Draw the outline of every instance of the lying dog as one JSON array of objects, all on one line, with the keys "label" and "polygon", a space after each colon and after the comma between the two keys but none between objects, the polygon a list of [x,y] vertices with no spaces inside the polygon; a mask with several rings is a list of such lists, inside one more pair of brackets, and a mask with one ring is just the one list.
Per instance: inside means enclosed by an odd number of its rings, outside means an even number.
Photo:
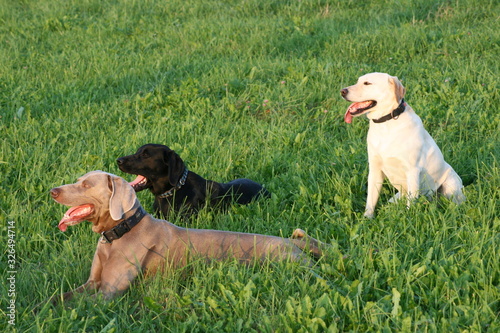
[{"label": "lying dog", "polygon": [[[291,239],[254,234],[223,231],[180,228],[166,221],[153,218],[143,210],[132,187],[123,178],[100,171],[92,171],[79,178],[76,184],[64,185],[50,190],[51,195],[56,202],[72,207],[65,213],[58,226],[62,231],[85,220],[93,223],[92,230],[101,234],[94,257],[88,281],[81,286],[63,295],[64,300],[70,299],[74,294],[89,291],[102,293],[105,299],[110,299],[124,292],[141,271],[154,272],[158,269],[185,267],[189,259],[203,258],[211,260],[220,260],[233,257],[243,263],[268,259],[277,260],[292,260],[308,265],[313,263],[303,250],[307,249],[318,258],[322,253],[321,248],[324,244],[308,236],[300,229],[295,230]],[[52,299],[53,304],[58,302],[57,296]]]},{"label": "lying dog", "polygon": [[368,188],[365,216],[372,217],[385,176],[399,192],[391,201],[395,201],[402,196],[407,196],[409,206],[411,200],[419,195],[430,195],[437,192],[459,204],[466,199],[462,191],[462,182],[460,178],[450,165],[446,163],[440,150],[433,139],[424,128],[420,118],[408,104],[404,101],[405,89],[397,78],[383,73],[371,73],[360,77],[357,83],[341,90],[341,94],[344,99],[354,103],[350,105],[345,114],[344,119],[346,123],[351,123],[352,118],[365,114],[371,119],[367,139],[369,165]]},{"label": "lying dog", "polygon": [[247,204],[260,197],[270,197],[270,193],[258,183],[248,179],[237,179],[227,183],[219,183],[205,179],[193,172],[188,170],[185,164],[178,154],[167,146],[156,144],[147,144],[140,147],[135,154],[118,158],[117,163],[121,171],[139,176],[129,184],[138,192],[148,188],[155,196],[153,207],[157,216],[168,218],[171,210],[180,211],[181,215],[188,216],[195,212],[206,203],[215,206],[225,206],[233,200],[239,204]]}]

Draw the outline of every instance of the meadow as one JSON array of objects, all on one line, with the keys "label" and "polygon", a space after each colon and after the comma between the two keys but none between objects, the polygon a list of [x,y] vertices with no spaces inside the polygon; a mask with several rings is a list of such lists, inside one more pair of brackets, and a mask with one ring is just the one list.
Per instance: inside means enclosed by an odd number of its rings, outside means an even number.
[{"label": "meadow", "polygon": [[[360,0],[356,1],[298,0],[38,0],[0,1],[0,181],[1,275],[0,332],[500,332],[500,118],[498,114],[500,63],[500,2],[491,0]],[[134,177],[119,172],[115,159],[130,154],[145,143],[162,143],[177,151],[190,169],[208,179],[226,181],[245,176],[265,185],[273,197],[247,206],[232,205],[224,214],[206,207],[190,222],[175,218],[171,221],[182,226],[260,233],[288,237],[296,227],[333,246],[312,268],[285,262],[243,267],[234,262],[194,262],[186,269],[139,280],[124,295],[109,302],[84,295],[54,308],[43,301],[86,282],[98,237],[85,222],[62,233],[56,227],[66,208],[50,199],[49,189],[73,181],[90,170],[105,170],[130,180]],[[377,71],[399,76],[407,90],[406,101],[416,110],[448,161],[463,179],[467,201],[459,207],[444,199],[420,199],[407,209],[404,203],[387,204],[394,190],[385,185],[374,219],[363,218],[367,183],[366,118],[355,118],[352,124],[345,124],[342,117],[349,103],[341,99],[339,89],[354,83],[361,74]],[[145,191],[137,195],[147,211],[152,212],[153,196]]]}]

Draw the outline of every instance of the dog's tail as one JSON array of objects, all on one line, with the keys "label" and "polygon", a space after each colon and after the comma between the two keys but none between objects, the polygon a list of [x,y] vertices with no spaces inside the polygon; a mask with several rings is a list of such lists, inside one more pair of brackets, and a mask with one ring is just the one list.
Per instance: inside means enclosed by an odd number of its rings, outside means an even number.
[{"label": "dog's tail", "polygon": [[301,229],[295,229],[290,238],[291,242],[302,250],[306,252],[310,252],[316,259],[320,258],[323,254],[323,250],[331,245],[329,245],[321,242],[314,238],[307,235],[305,231]]}]

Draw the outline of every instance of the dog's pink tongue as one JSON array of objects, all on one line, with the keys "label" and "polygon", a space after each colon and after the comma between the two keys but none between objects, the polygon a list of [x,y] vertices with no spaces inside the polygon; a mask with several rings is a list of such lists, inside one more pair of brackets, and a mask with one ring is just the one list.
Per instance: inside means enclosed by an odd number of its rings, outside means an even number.
[{"label": "dog's pink tongue", "polygon": [[362,102],[356,102],[351,104],[348,108],[344,116],[344,120],[346,123],[350,123],[352,122],[353,114],[359,110],[359,109],[363,109],[369,107],[372,103],[372,101],[366,101]]},{"label": "dog's pink tongue", "polygon": [[93,211],[94,205],[90,204],[83,204],[85,205],[76,206],[71,208],[65,213],[63,217],[58,224],[58,228],[64,233],[67,229],[68,225],[72,225],[82,221],[90,215]]},{"label": "dog's pink tongue", "polygon": [[344,121],[349,124],[352,122],[352,118],[353,118],[351,113],[350,111],[351,107],[349,107],[346,112],[344,116]]},{"label": "dog's pink tongue", "polygon": [[142,181],[146,179],[146,177],[139,175],[131,182],[129,182],[129,186],[130,185],[133,187],[138,184],[142,182]]}]

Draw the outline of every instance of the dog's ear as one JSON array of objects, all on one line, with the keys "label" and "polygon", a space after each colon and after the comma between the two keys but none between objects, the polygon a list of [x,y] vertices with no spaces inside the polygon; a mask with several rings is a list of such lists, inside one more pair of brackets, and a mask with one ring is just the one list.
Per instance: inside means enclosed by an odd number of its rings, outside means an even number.
[{"label": "dog's ear", "polygon": [[389,80],[390,84],[391,84],[394,86],[395,96],[397,101],[399,102],[404,98],[406,90],[405,87],[404,87],[396,76],[391,76]]},{"label": "dog's ear", "polygon": [[111,195],[109,201],[109,208],[110,214],[113,220],[120,220],[126,212],[130,211],[133,207],[136,201],[136,194],[134,190],[123,178],[114,175],[108,174],[108,186],[111,191]]},{"label": "dog's ear", "polygon": [[177,185],[185,169],[185,165],[183,161],[179,155],[175,151],[171,150],[166,150],[163,157],[164,161],[168,168],[168,173],[169,181],[170,185],[175,186]]}]

